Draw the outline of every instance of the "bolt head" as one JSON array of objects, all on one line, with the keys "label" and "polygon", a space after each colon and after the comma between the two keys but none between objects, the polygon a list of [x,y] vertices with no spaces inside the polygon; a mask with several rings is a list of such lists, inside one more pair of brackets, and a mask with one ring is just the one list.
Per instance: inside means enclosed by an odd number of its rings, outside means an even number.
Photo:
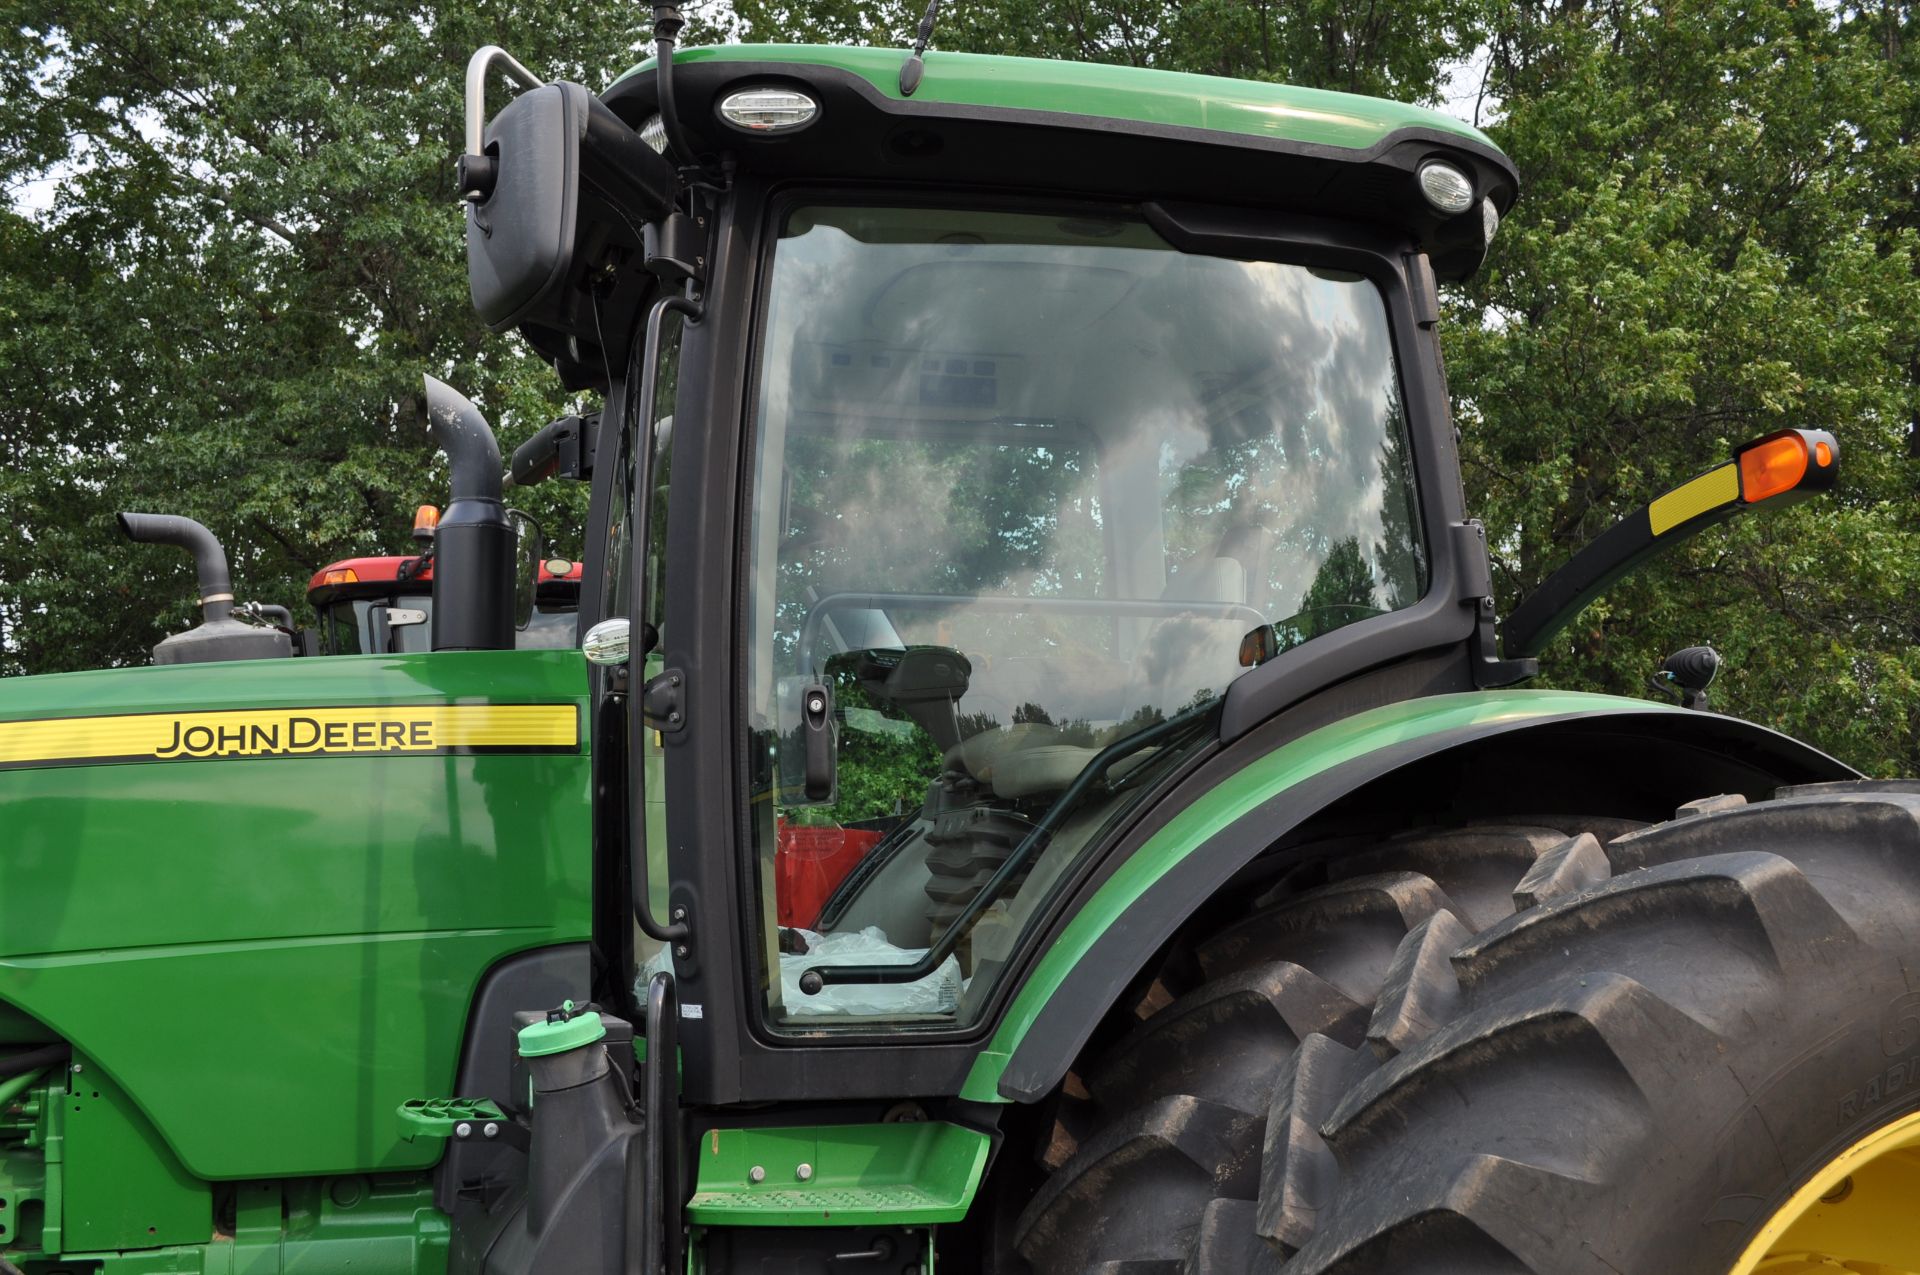
[{"label": "bolt head", "polygon": [[795,1174],[796,1179],[801,1182],[807,1182],[813,1177],[813,1165],[803,1162],[796,1167]]},{"label": "bolt head", "polygon": [[499,1127],[497,1123],[493,1122],[489,1122],[484,1125],[482,1130],[484,1137],[491,1139],[497,1137],[499,1133]]},{"label": "bolt head", "polygon": [[472,1130],[471,1124],[466,1122],[460,1122],[455,1127],[455,1136],[461,1139],[465,1139],[471,1136]]},{"label": "bolt head", "polygon": [[76,1062],[71,1065],[71,1072],[74,1074],[79,1074],[83,1072],[83,1064]]},{"label": "bolt head", "polygon": [[766,1177],[766,1171],[763,1166],[755,1165],[750,1168],[748,1176],[750,1182],[756,1184],[764,1182]]}]

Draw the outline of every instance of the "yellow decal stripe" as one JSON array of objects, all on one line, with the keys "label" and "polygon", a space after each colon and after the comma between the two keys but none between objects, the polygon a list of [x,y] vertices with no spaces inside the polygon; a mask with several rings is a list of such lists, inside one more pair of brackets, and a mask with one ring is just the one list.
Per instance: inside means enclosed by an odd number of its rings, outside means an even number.
[{"label": "yellow decal stripe", "polygon": [[1739,491],[1738,465],[1730,463],[1688,482],[1653,501],[1649,508],[1652,535],[1658,536],[1675,527],[1738,499]]},{"label": "yellow decal stripe", "polygon": [[95,760],[170,760],[204,758],[257,758],[318,755],[426,754],[480,750],[576,751],[579,745],[577,709],[572,705],[481,705],[398,706],[394,705],[171,713],[52,719],[0,723],[0,766]]}]

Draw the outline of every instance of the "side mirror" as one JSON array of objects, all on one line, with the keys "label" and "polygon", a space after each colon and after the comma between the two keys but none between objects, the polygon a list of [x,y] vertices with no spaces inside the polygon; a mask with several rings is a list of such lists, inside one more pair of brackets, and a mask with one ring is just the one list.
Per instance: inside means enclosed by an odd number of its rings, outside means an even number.
[{"label": "side mirror", "polygon": [[544,537],[539,523],[529,515],[519,510],[509,509],[506,514],[516,533],[514,570],[513,628],[523,632],[531,622],[536,605],[538,576],[544,556]]},{"label": "side mirror", "polygon": [[590,628],[582,639],[581,649],[589,663],[604,666],[623,665],[629,660],[630,622],[625,618],[615,618],[601,621]]},{"label": "side mirror", "polygon": [[[582,246],[616,238],[627,242],[636,257],[641,249],[631,222],[660,222],[671,212],[678,179],[671,165],[583,85],[561,82],[528,89],[502,109],[460,161],[461,195],[467,202],[467,238],[470,292],[477,314],[495,332],[529,324],[563,333],[579,331],[588,296],[581,281],[600,261],[583,259]],[[469,75],[469,120],[475,112]]]}]

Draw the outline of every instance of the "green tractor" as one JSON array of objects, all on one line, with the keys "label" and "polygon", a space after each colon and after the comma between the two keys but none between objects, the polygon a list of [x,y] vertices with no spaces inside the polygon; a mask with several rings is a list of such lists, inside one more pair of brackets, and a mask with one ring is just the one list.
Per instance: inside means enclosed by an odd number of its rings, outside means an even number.
[{"label": "green tractor", "polygon": [[[1822,430],[1784,430],[1740,447],[1589,544],[1502,622],[1495,617],[1486,535],[1465,509],[1440,357],[1436,285],[1477,269],[1518,191],[1512,166],[1480,133],[1426,111],[1337,94],[1128,68],[932,53],[777,45],[674,50],[674,6],[655,5],[658,55],[598,95],[482,49],[470,66],[461,190],[477,312],[548,357],[565,386],[604,397],[595,466],[557,440],[538,476],[592,482],[576,649],[513,649],[514,547],[492,435],[475,405],[431,382],[429,415],[454,477],[436,539],[429,649],[297,661],[231,660],[22,678],[0,685],[0,1263],[4,1275],[830,1274],[1283,1275],[1920,1272],[1920,793],[1704,707],[1711,653],[1683,652],[1660,675],[1684,704],[1519,688],[1556,631],[1635,563],[1723,519],[1831,487],[1839,448]],[[503,68],[521,90],[489,120],[485,90]]]}]

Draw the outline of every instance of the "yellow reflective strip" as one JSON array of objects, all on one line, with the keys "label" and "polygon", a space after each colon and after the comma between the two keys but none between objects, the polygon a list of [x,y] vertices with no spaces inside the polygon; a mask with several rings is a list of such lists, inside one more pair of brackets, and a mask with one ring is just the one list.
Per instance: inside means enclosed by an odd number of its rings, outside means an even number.
[{"label": "yellow reflective strip", "polygon": [[428,753],[461,748],[531,748],[569,750],[578,747],[578,719],[575,705],[386,705],[380,706],[272,709],[73,718],[0,723],[0,764],[134,757],[170,760],[175,758]]},{"label": "yellow reflective strip", "polygon": [[1733,502],[1739,498],[1738,465],[1731,463],[1692,480],[1656,499],[1648,508],[1652,534],[1656,536],[1712,510]]}]

